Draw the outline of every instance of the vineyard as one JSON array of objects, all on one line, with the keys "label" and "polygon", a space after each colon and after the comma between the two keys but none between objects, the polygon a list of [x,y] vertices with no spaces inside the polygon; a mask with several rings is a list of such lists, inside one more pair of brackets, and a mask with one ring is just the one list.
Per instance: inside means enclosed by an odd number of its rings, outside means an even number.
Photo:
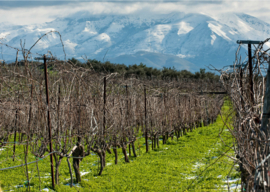
[{"label": "vineyard", "polygon": [[[50,168],[51,188],[57,188],[61,176],[59,168],[64,166],[63,161],[67,161],[65,170],[69,170],[71,188],[76,183],[82,182],[81,164],[88,156],[95,155],[99,158],[97,175],[102,175],[106,167],[106,161],[108,155],[114,157],[114,164],[121,162],[120,153],[124,156],[123,162],[128,163],[137,156],[142,149],[147,153],[158,150],[161,146],[169,143],[192,132],[199,127],[206,126],[216,121],[224,101],[224,95],[218,94],[224,91],[220,82],[202,79],[170,79],[126,77],[117,73],[97,73],[91,68],[86,68],[71,62],[58,61],[51,55],[45,55],[40,57],[44,62],[34,62],[27,59],[32,48],[26,50],[22,45],[22,50],[18,50],[15,64],[1,66],[0,99],[0,116],[1,120],[0,133],[0,149],[10,149],[11,154],[7,153],[6,158],[1,164],[0,172],[23,167],[25,171],[25,185],[30,190],[31,182],[30,167],[35,162],[37,171],[39,162],[46,158]],[[19,63],[17,59],[19,51],[23,53],[25,60]],[[10,162],[18,162],[16,166],[9,166]],[[0,151],[0,156],[5,154],[4,150]],[[146,145],[142,148],[139,142]],[[43,181],[39,180],[39,184]]]},{"label": "vineyard", "polygon": [[[269,48],[269,39],[263,41],[237,41],[240,45],[236,53],[235,63],[226,69],[212,69],[220,73],[220,79],[213,73],[202,71],[193,74],[187,71],[180,72],[170,68],[165,68],[161,71],[141,65],[134,65],[124,72],[125,65],[115,65],[85,58],[86,63],[77,62],[74,58],[67,60],[63,42],[58,31],[50,31],[37,40],[28,50],[21,41],[21,49],[11,47],[0,40],[0,45],[17,51],[15,63],[0,65],[0,186],[6,190],[13,190],[16,181],[15,189],[33,191],[46,187],[45,191],[53,190],[60,191],[78,191],[80,187],[97,191],[112,190],[120,191],[133,190],[156,191],[156,187],[163,191],[230,190],[230,181],[236,190],[247,191],[270,191],[270,151],[269,147],[270,85]],[[44,38],[52,33],[59,34],[65,60],[57,60],[50,51],[42,55],[34,53],[35,47]],[[248,58],[242,58],[239,53],[244,42],[248,45]],[[239,170],[241,183],[237,183]],[[24,57],[19,62],[19,54]],[[224,182],[227,178],[227,184],[224,188]],[[146,178],[141,180],[139,176]],[[152,182],[146,184],[146,180]]]}]

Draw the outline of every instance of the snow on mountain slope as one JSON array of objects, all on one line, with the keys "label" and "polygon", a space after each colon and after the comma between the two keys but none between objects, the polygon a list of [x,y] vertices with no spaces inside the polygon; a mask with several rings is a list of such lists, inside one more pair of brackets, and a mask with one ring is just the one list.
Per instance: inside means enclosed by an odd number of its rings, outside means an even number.
[{"label": "snow on mountain slope", "polygon": [[136,52],[138,53],[127,55],[129,54],[119,56],[114,58],[108,58],[111,62],[118,63],[123,63],[128,65],[133,64],[147,63],[149,67],[157,68],[161,68],[159,66],[174,67],[178,70],[183,70],[185,69],[191,71],[198,71],[199,69],[196,65],[178,57],[178,56],[164,54],[162,53],[157,53],[142,51]]},{"label": "snow on mountain slope", "polygon": [[[20,40],[25,41],[25,49],[30,48],[33,43],[45,33],[52,30],[56,30],[61,33],[63,41],[68,58],[74,57],[79,59],[83,56],[94,59],[107,60],[126,64],[143,62],[148,65],[157,67],[170,66],[170,62],[174,64],[176,68],[194,70],[207,65],[211,64],[219,68],[233,63],[236,49],[237,47],[236,40],[242,39],[263,40],[270,37],[270,24],[249,15],[237,13],[229,13],[212,17],[200,14],[194,14],[174,13],[163,15],[157,15],[152,17],[131,15],[93,15],[84,11],[69,16],[65,18],[59,18],[51,22],[36,25],[22,26],[13,26],[6,24],[0,23],[0,38],[5,38],[0,41],[14,47],[20,48]],[[34,53],[44,54],[49,50],[58,57],[63,59],[64,55],[59,37],[56,33],[52,33],[39,41],[39,42],[32,51]],[[8,60],[15,60],[15,51],[2,46],[3,59]],[[148,53],[142,55],[141,52]]]}]

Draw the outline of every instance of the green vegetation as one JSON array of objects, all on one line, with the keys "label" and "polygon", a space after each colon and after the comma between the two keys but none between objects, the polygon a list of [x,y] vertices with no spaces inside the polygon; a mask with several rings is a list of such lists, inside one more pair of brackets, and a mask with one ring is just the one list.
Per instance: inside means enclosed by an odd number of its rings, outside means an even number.
[{"label": "green vegetation", "polygon": [[[82,182],[72,188],[64,186],[70,182],[69,172],[66,160],[64,158],[60,168],[60,185],[56,187],[56,191],[226,191],[227,175],[232,179],[239,178],[239,173],[233,168],[234,162],[225,155],[233,155],[233,149],[231,148],[233,141],[232,136],[226,128],[220,116],[218,116],[217,121],[209,126],[199,128],[176,140],[176,138],[170,140],[164,145],[160,144],[160,148],[145,154],[144,138],[139,138],[136,143],[138,158],[130,157],[131,163],[124,163],[123,156],[119,148],[119,161],[118,165],[114,165],[114,155],[107,154],[106,159],[107,164],[101,176],[97,176],[99,163],[97,155],[93,154],[83,159],[80,168],[82,175]],[[26,191],[25,182],[25,169],[21,167],[14,169],[0,171],[0,182],[4,190]],[[24,163],[23,156],[23,145],[19,146],[16,150],[17,157],[13,163],[12,158],[12,146],[10,145],[0,152],[0,168],[8,167]],[[41,189],[47,188],[51,188],[49,157],[38,162],[41,179]],[[30,179],[31,191],[39,191],[39,179],[36,165],[35,163],[28,166]],[[229,101],[226,101],[222,109],[223,119],[230,113],[231,105]],[[33,155],[29,155],[28,162],[35,160]],[[238,183],[241,181],[234,181],[229,184]],[[231,124],[231,118],[229,118],[227,123]]]},{"label": "green vegetation", "polygon": [[113,73],[117,72],[117,73],[125,75],[125,77],[135,76],[136,78],[140,78],[145,77],[149,79],[154,78],[159,78],[164,80],[167,79],[171,79],[169,80],[176,79],[186,78],[191,79],[200,79],[219,80],[219,76],[214,74],[215,73],[207,72],[206,73],[205,69],[200,69],[200,71],[199,72],[191,73],[192,72],[186,70],[182,70],[180,71],[175,69],[174,67],[172,68],[163,67],[163,69],[158,69],[150,67],[147,67],[145,64],[141,63],[138,66],[137,64],[126,66],[128,65],[122,64],[115,64],[108,62],[110,61],[103,62],[93,59],[94,60],[89,59],[86,63],[83,63],[79,61],[74,58],[68,60],[73,63],[82,67],[88,67],[93,68],[96,72],[103,73]]}]

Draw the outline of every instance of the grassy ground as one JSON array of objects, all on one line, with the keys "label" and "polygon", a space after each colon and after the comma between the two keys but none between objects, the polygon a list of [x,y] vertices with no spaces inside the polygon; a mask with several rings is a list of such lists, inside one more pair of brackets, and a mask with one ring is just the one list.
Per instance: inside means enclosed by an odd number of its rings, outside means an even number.
[{"label": "grassy ground", "polygon": [[[61,164],[60,177],[60,184],[55,191],[155,191],[228,191],[226,184],[228,175],[231,186],[236,186],[240,181],[236,179],[240,177],[233,167],[234,162],[223,153],[234,154],[231,148],[233,141],[228,131],[224,126],[222,119],[218,117],[216,123],[205,127],[199,128],[182,137],[178,141],[170,139],[168,143],[163,146],[161,140],[159,149],[145,153],[145,147],[143,137],[136,142],[136,147],[141,146],[137,151],[138,157],[130,159],[131,163],[124,163],[124,159],[122,154],[119,149],[119,164],[114,166],[114,156],[107,154],[106,161],[107,165],[104,170],[102,176],[97,176],[98,170],[98,159],[97,155],[93,154],[87,157],[82,161],[80,170],[83,174],[81,183],[77,186],[72,188],[66,186],[70,181],[69,173],[66,160],[65,158]],[[24,185],[26,180],[24,168],[20,167],[15,169],[0,171],[0,180],[3,190],[26,191]],[[41,190],[45,188],[51,188],[49,157],[39,162],[39,167],[41,178]],[[19,156],[14,163],[11,158],[6,158],[12,156],[12,150],[11,146],[0,151],[0,169],[6,167],[22,164],[22,156]],[[36,164],[30,164],[29,169],[31,191],[39,191],[39,179]],[[230,108],[227,100],[221,112],[226,116]],[[23,155],[23,149],[21,146],[17,153]],[[33,161],[34,159],[31,155],[28,161]]]}]

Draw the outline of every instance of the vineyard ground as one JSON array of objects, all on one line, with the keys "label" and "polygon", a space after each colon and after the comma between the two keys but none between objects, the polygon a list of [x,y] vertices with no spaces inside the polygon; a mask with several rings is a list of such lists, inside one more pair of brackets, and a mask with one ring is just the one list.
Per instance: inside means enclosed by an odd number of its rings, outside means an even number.
[{"label": "vineyard ground", "polygon": [[[82,176],[82,182],[71,188],[69,187],[70,177],[66,159],[64,159],[60,167],[60,185],[57,186],[56,191],[141,191],[228,191],[228,182],[231,190],[240,189],[240,173],[235,170],[233,160],[226,156],[234,153],[232,148],[233,140],[227,128],[226,128],[220,116],[218,116],[217,121],[209,126],[198,128],[182,137],[177,142],[176,138],[167,142],[164,146],[161,139],[159,149],[145,153],[144,137],[136,141],[137,154],[138,158],[130,157],[130,163],[125,163],[120,148],[119,151],[119,161],[118,165],[114,165],[114,155],[106,154],[106,166],[101,176],[98,176],[99,157],[93,153],[82,160],[80,168]],[[36,163],[32,164],[28,166],[31,187],[31,191],[39,191],[39,185],[42,191],[51,191],[51,183],[49,157],[38,162],[41,182],[40,185]],[[4,191],[26,191],[25,183],[26,179],[24,167],[0,171],[0,183]],[[4,148],[0,149],[0,168],[10,167],[24,163],[23,146],[17,146],[16,151],[16,158],[14,162],[12,160],[12,144]],[[225,101],[222,109],[223,119],[228,115],[231,109],[229,101]],[[36,160],[33,155],[29,155],[28,162]],[[230,117],[228,123],[231,123]]]}]

